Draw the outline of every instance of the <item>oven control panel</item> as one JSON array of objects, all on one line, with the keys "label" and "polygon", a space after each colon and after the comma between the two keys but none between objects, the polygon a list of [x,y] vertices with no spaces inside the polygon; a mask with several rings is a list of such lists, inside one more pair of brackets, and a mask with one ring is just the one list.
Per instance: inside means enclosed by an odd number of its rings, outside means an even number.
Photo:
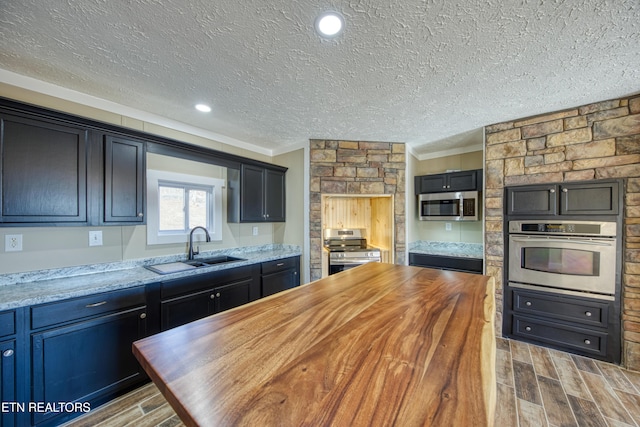
[{"label": "oven control panel", "polygon": [[562,234],[581,235],[604,236],[616,236],[616,222],[610,222],[580,221],[567,222],[563,221],[549,222],[511,221],[509,223],[509,233],[540,234]]}]

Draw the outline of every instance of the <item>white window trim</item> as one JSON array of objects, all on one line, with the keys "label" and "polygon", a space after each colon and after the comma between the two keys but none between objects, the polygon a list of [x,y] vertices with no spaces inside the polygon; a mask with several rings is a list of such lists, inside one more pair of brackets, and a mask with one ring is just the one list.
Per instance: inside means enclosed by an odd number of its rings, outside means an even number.
[{"label": "white window trim", "polygon": [[[188,233],[181,233],[162,235],[159,234],[159,220],[158,193],[159,181],[170,181],[188,183],[212,188],[213,202],[214,209],[212,226],[208,230],[212,241],[222,241],[222,217],[223,213],[222,198],[222,189],[226,181],[222,179],[164,171],[148,169],[147,172],[147,245],[179,243],[186,243],[188,240]],[[197,234],[201,239],[202,230]]]}]

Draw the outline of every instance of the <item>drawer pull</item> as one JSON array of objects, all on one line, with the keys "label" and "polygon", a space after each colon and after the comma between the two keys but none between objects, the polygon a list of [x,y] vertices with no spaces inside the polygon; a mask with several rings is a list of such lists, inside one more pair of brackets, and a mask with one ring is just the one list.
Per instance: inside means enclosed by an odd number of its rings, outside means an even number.
[{"label": "drawer pull", "polygon": [[10,357],[14,355],[14,351],[13,349],[10,349],[6,350],[2,353],[3,357]]},{"label": "drawer pull", "polygon": [[285,264],[283,263],[277,263],[276,266],[279,267],[283,266]]},{"label": "drawer pull", "polygon": [[584,342],[586,345],[590,345],[591,343],[592,342],[588,339],[585,339]]},{"label": "drawer pull", "polygon": [[526,301],[525,305],[529,307],[532,306],[532,302],[530,301]]},{"label": "drawer pull", "polygon": [[585,316],[590,317],[592,316],[592,313],[590,311],[586,311],[585,314]]},{"label": "drawer pull", "polygon": [[107,303],[107,301],[101,301],[96,303],[88,304],[84,307],[88,308],[92,308],[96,307],[101,306]]},{"label": "drawer pull", "polygon": [[528,333],[529,332],[533,329],[529,326],[526,326],[525,329]]}]

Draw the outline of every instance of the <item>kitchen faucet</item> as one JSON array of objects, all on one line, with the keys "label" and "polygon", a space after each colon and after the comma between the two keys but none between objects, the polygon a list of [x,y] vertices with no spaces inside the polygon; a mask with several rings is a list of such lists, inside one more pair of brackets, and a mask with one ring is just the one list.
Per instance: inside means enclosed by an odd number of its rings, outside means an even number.
[{"label": "kitchen faucet", "polygon": [[198,250],[194,251],[193,248],[193,234],[196,229],[201,229],[205,232],[206,236],[206,242],[210,242],[211,240],[209,233],[208,233],[207,229],[201,226],[197,226],[193,228],[192,228],[189,235],[189,243],[188,260],[193,260],[195,255],[199,255],[199,248],[198,246]]}]

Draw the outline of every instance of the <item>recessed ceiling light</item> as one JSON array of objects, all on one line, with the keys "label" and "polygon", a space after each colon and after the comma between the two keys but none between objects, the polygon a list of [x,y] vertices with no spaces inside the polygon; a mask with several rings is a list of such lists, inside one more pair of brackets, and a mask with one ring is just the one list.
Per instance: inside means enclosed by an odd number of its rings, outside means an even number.
[{"label": "recessed ceiling light", "polygon": [[315,24],[316,30],[322,37],[329,38],[333,38],[338,36],[342,31],[344,27],[344,19],[340,13],[332,11],[328,11],[321,14],[316,20]]},{"label": "recessed ceiling light", "polygon": [[211,107],[207,106],[209,105],[202,104],[198,104],[194,107],[199,111],[204,112],[206,113],[211,111]]}]

